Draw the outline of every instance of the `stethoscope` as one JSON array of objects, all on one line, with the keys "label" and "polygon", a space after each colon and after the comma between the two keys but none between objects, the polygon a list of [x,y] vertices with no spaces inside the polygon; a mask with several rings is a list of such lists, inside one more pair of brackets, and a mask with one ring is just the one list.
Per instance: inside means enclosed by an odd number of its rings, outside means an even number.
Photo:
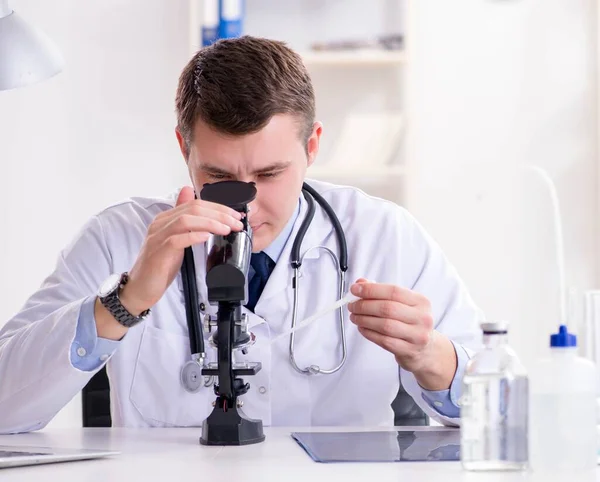
[{"label": "stethoscope", "polygon": [[[338,300],[343,297],[346,289],[345,274],[348,268],[347,259],[347,246],[344,231],[333,209],[325,199],[308,184],[304,183],[302,190],[308,206],[306,215],[301,225],[293,244],[291,256],[291,265],[294,271],[292,282],[294,294],[291,328],[295,328],[297,320],[297,310],[299,298],[300,269],[305,255],[314,249],[324,249],[332,258],[338,273]],[[339,260],[331,249],[322,245],[309,248],[301,258],[300,253],[301,245],[314,216],[315,209],[314,197],[327,214],[335,230],[340,253]],[[311,365],[305,368],[300,368],[295,361],[294,349],[295,331],[290,334],[289,355],[293,368],[300,373],[309,375],[322,374],[332,374],[340,370],[346,361],[347,353],[343,308],[340,307],[338,311],[339,322],[342,345],[342,356],[338,365],[330,369],[323,369],[317,365]]]},{"label": "stethoscope", "polygon": [[[293,270],[292,285],[294,291],[291,328],[296,328],[300,286],[300,268],[307,253],[315,249],[324,249],[332,258],[338,274],[338,300],[343,297],[346,289],[346,282],[345,275],[348,268],[347,259],[347,247],[346,238],[340,222],[333,209],[325,199],[307,183],[303,183],[302,192],[307,202],[307,212],[294,240],[291,253],[291,266]],[[191,248],[186,248],[181,271],[187,322],[192,358],[183,367],[181,377],[185,389],[190,392],[197,392],[203,383],[207,388],[211,383],[210,377],[202,377],[201,370],[205,357],[204,343],[197,296],[197,286],[193,253]],[[314,217],[315,211],[315,200],[322,207],[330,219],[336,233],[339,252],[339,258],[329,247],[321,245],[310,248],[300,257],[300,249],[307,231]],[[334,368],[326,369],[314,364],[304,368],[299,367],[295,358],[295,330],[290,334],[289,357],[292,367],[298,372],[305,375],[332,374],[340,370],[346,362],[347,350],[343,306],[338,309],[338,317],[342,352],[340,361]]]}]

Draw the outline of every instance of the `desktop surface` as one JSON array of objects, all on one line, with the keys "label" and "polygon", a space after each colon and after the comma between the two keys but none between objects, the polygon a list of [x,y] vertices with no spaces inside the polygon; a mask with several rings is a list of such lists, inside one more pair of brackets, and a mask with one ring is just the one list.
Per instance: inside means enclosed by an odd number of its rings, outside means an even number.
[{"label": "desktop surface", "polygon": [[[407,481],[447,482],[525,481],[546,482],[573,481],[573,475],[510,472],[494,473],[465,473],[458,461],[398,462],[350,462],[326,464],[315,462],[291,436],[293,432],[338,431],[407,431],[440,430],[440,427],[417,427],[361,428],[353,427],[311,428],[301,427],[279,428],[265,427],[266,440],[258,444],[243,446],[204,446],[199,444],[200,428],[165,428],[124,429],[120,428],[46,429],[26,434],[0,435],[0,445],[23,446],[46,446],[118,451],[119,455],[105,459],[68,462],[37,466],[2,469],[0,475],[1,482],[40,481],[51,477],[66,482],[105,482],[109,480],[142,480],[146,482],[172,480],[219,480],[226,478],[243,482],[264,481],[328,480],[332,477],[340,477],[347,481],[369,480],[402,482]],[[578,482],[600,482],[600,469],[595,473],[577,478]]]}]

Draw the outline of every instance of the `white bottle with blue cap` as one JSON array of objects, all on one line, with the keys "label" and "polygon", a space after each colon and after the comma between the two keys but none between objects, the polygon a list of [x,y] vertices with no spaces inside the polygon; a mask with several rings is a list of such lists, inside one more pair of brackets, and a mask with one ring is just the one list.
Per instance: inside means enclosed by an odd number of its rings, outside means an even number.
[{"label": "white bottle with blue cap", "polygon": [[568,332],[567,326],[560,325],[558,333],[550,335],[550,352],[548,357],[538,361],[530,372],[530,446],[529,450],[531,470],[539,472],[551,472],[564,471],[570,473],[582,471],[595,471],[598,463],[597,446],[597,426],[596,405],[597,369],[593,362],[578,355],[576,335]]}]

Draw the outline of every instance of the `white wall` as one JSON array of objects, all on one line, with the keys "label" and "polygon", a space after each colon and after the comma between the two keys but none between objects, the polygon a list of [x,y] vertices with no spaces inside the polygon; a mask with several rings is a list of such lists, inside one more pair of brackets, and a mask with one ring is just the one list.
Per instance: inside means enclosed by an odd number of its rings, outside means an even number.
[{"label": "white wall", "polygon": [[535,176],[520,177],[508,167],[534,163],[546,169],[556,182],[561,202],[565,233],[567,285],[583,289],[597,287],[597,177],[595,108],[596,104],[595,78],[596,60],[595,2],[591,0],[530,0],[508,1],[474,0],[420,0],[411,2],[411,160],[416,176],[410,181],[412,210],[447,250],[490,319],[507,318],[513,323],[512,341],[527,364],[540,352],[558,323],[557,283],[550,211],[546,189]]},{"label": "white wall", "polygon": [[[513,339],[526,362],[536,353],[527,347],[534,336],[540,349],[558,318],[551,224],[545,188],[531,175],[520,178],[503,167],[534,163],[546,168],[557,182],[564,216],[568,283],[582,289],[598,286],[597,265],[595,37],[593,0],[411,0],[411,90],[410,133],[414,177],[410,179],[410,208],[445,248],[490,318],[508,318],[515,326]],[[173,98],[178,74],[189,57],[187,0],[106,0],[102,2],[15,0],[12,5],[27,19],[40,26],[59,44],[67,60],[66,72],[48,82],[20,91],[0,92],[0,268],[0,324],[11,316],[52,269],[56,254],[90,215],[108,204],[131,195],[164,193],[188,181],[174,138]],[[80,422],[77,399],[53,422],[56,426]],[[326,32],[322,18],[317,25]]]},{"label": "white wall", "polygon": [[[0,294],[0,326],[13,315],[52,269],[59,250],[66,244],[88,217],[111,203],[132,195],[163,194],[188,181],[174,133],[174,96],[178,76],[189,56],[187,24],[188,2],[184,0],[110,0],[87,2],[72,0],[28,0],[11,2],[14,10],[49,34],[58,44],[66,59],[65,72],[47,82],[25,89],[0,93]],[[54,426],[80,422],[78,398],[53,421]]]}]

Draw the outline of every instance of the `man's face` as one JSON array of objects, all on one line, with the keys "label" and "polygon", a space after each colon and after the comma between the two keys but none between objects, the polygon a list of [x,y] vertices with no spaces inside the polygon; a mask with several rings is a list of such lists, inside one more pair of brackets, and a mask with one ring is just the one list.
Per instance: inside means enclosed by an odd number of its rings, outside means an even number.
[{"label": "man's face", "polygon": [[[290,115],[275,115],[263,129],[255,133],[242,136],[231,136],[216,132],[200,120],[195,127],[187,161],[191,179],[198,195],[204,183],[212,183],[225,180],[235,180],[256,183],[257,193],[256,199],[250,204],[249,222],[253,230],[253,248],[255,252],[262,251],[277,237],[289,220],[297,206],[307,167],[311,165],[317,154],[322,127],[319,123],[315,124],[307,145],[301,139],[299,133],[299,123]],[[185,157],[185,145],[179,133],[177,135]]]}]

